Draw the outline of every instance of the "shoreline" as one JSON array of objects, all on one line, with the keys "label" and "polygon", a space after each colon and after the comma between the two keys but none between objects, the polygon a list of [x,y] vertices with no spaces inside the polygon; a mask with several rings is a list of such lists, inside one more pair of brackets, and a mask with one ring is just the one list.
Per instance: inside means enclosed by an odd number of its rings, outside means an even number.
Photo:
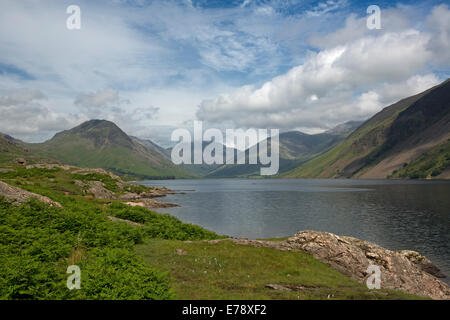
[{"label": "shoreline", "polygon": [[[278,239],[270,239],[253,240],[245,238],[230,237],[223,239],[204,241],[213,244],[230,240],[235,244],[259,247],[267,247],[282,251],[300,250],[308,253],[318,260],[327,264],[334,269],[346,275],[359,282],[365,283],[370,274],[366,273],[369,265],[379,265],[384,281],[383,289],[399,290],[408,293],[440,300],[450,300],[450,286],[444,281],[439,279],[448,279],[448,276],[443,274],[428,258],[416,251],[410,250],[390,250],[368,241],[346,236],[339,236],[332,233],[308,230],[299,232],[294,235]],[[179,193],[164,187],[165,190],[170,190],[165,195]],[[179,205],[172,205],[172,207],[179,207]],[[193,241],[186,241],[187,244]]]}]

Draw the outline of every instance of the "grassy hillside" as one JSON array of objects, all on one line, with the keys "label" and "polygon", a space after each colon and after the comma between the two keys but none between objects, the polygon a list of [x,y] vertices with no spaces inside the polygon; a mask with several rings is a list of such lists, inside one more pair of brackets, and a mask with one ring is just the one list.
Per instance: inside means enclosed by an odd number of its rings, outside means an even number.
[{"label": "grassy hillside", "polygon": [[283,177],[307,178],[358,177],[385,178],[395,170],[401,169],[404,163],[410,162],[437,145],[445,141],[450,134],[449,120],[450,114],[450,82],[446,81],[440,85],[414,96],[402,100],[384,109],[367,121],[346,139],[324,154],[284,174]]},{"label": "grassy hillside", "polygon": [[64,163],[82,167],[95,168],[104,168],[120,175],[127,176],[131,178],[153,179],[164,178],[184,178],[193,177],[193,175],[188,173],[181,168],[173,164],[167,158],[127,135],[113,123],[105,120],[92,120],[70,130],[64,131],[57,134],[51,139],[43,143],[33,144],[26,144],[26,147],[36,154],[57,159]]},{"label": "grassy hillside", "polygon": [[[95,199],[90,196],[85,196],[82,187],[76,184],[71,170],[34,168],[30,170],[20,166],[12,166],[13,171],[0,173],[0,179],[7,183],[48,197],[61,204],[62,208],[48,206],[33,199],[21,205],[10,203],[0,196],[0,267],[2,274],[0,281],[0,299],[168,299],[173,297],[169,279],[165,273],[148,265],[133,250],[134,246],[150,238],[187,240],[210,239],[219,238],[216,234],[193,225],[181,223],[178,219],[151,211],[144,208],[127,206],[117,201]],[[68,265],[78,265],[82,272],[82,289],[69,291],[66,286],[67,275],[66,270]],[[111,222],[106,216],[139,221],[140,225],[135,226],[122,222]],[[114,183],[104,185],[114,191]],[[103,181],[111,179],[109,175],[104,175]]]},{"label": "grassy hillside", "polygon": [[10,163],[15,162],[19,159],[24,159],[28,163],[36,163],[42,161],[50,162],[50,160],[37,155],[31,152],[27,149],[18,144],[17,140],[7,135],[0,133],[0,164],[5,163]]},{"label": "grassy hillside", "polygon": [[424,179],[430,177],[437,177],[450,167],[450,139],[444,143],[437,146],[426,152],[419,157],[413,161],[409,163],[405,163],[401,169],[394,171],[390,178],[410,178],[415,179],[420,178]]}]

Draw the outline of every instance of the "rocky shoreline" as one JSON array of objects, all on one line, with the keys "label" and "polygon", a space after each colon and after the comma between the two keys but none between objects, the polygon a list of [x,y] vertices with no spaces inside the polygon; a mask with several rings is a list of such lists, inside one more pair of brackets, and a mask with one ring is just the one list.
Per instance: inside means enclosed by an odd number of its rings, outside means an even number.
[{"label": "rocky shoreline", "polygon": [[109,171],[99,168],[80,168],[75,166],[55,164],[35,164],[33,165],[27,165],[26,169],[40,168],[49,169],[59,168],[65,170],[71,170],[72,175],[73,174],[85,175],[93,173],[103,175],[107,175],[116,181],[116,185],[123,193],[119,194],[107,189],[102,181],[93,181],[85,182],[78,180],[74,180],[74,183],[85,190],[86,195],[92,195],[94,198],[106,200],[119,200],[123,203],[132,206],[139,206],[151,209],[174,207],[177,207],[178,205],[156,200],[153,199],[156,198],[163,197],[169,194],[175,194],[176,192],[164,187],[148,187],[146,191],[142,192],[133,192],[127,191],[133,184],[124,181],[118,176]]},{"label": "rocky shoreline", "polygon": [[309,253],[315,258],[329,265],[334,269],[349,276],[359,282],[365,283],[370,275],[366,272],[369,265],[375,265],[379,267],[381,272],[381,288],[386,289],[398,290],[408,293],[439,300],[450,300],[450,287],[437,278],[446,277],[440,271],[429,259],[417,252],[409,250],[391,251],[370,242],[346,236],[338,236],[332,233],[313,231],[302,231],[283,241],[272,241],[239,239],[233,238],[207,241],[212,244],[222,241],[232,241],[237,244],[245,245],[270,247],[279,250],[299,250]]}]

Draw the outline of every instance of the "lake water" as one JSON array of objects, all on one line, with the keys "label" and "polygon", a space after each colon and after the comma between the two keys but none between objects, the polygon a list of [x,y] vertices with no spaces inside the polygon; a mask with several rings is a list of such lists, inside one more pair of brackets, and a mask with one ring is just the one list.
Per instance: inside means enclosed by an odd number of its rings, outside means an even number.
[{"label": "lake water", "polygon": [[450,181],[355,180],[301,179],[200,179],[198,180],[159,180],[141,182],[146,185],[165,186],[173,190],[185,191],[185,194],[169,195],[161,200],[181,205],[176,208],[160,209],[156,211],[170,213],[183,221],[196,224],[221,234],[252,239],[290,236],[301,230],[314,230],[330,232],[340,235],[346,235],[370,241],[392,250],[407,249],[419,251],[435,263],[446,274],[450,276]]}]

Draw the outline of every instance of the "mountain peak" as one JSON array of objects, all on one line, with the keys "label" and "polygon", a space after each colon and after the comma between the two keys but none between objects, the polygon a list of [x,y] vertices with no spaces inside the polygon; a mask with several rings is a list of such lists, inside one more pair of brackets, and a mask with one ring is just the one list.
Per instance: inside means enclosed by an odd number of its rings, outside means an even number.
[{"label": "mountain peak", "polygon": [[78,126],[71,129],[72,130],[78,129],[83,130],[87,130],[93,128],[106,128],[117,129],[122,131],[116,124],[108,120],[100,119],[93,119],[84,122]]},{"label": "mountain peak", "polygon": [[121,129],[114,123],[107,120],[94,119],[82,123],[74,128],[57,133],[52,140],[55,139],[65,139],[71,136],[75,136],[93,141],[96,147],[100,147],[110,143],[115,144],[121,145],[125,147],[130,148],[133,143],[130,137]]}]

